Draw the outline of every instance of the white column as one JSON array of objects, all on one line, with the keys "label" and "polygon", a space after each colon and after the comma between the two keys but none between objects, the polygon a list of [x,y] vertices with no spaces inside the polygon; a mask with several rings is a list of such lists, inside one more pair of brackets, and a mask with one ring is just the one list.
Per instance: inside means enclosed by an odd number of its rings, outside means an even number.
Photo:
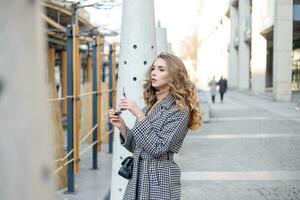
[{"label": "white column", "polygon": [[[143,92],[142,86],[143,86],[146,70],[153,61],[156,55],[156,40],[155,33],[154,10],[154,4],[153,0],[146,0],[142,1],[138,0],[124,0],[123,5],[120,52],[119,65],[119,73],[117,85],[117,103],[122,97],[122,90],[124,86],[127,97],[128,98],[135,101],[141,108],[144,107]],[[128,181],[118,175],[118,171],[121,165],[120,164],[124,158],[130,154],[125,148],[120,145],[119,132],[117,128],[115,128],[113,155],[111,190],[111,199],[116,200],[122,199]],[[135,118],[127,111],[123,111],[122,116],[125,120],[127,125],[130,127],[134,126]]]},{"label": "white column", "polygon": [[173,53],[172,49],[172,45],[169,41],[168,44],[168,51],[169,53]]},{"label": "white column", "polygon": [[158,24],[156,28],[156,38],[157,50],[157,54],[160,54],[162,52],[168,52],[168,46],[167,37],[167,33],[166,28],[161,27],[160,22],[158,22]]},{"label": "white column", "polygon": [[46,50],[44,45],[48,43],[44,40],[45,28],[41,20],[41,10],[40,1],[35,0],[19,1],[21,0],[0,1],[0,42],[1,46],[0,51],[0,136],[0,156],[1,160],[0,169],[0,200],[50,200],[53,191],[53,187],[51,177],[52,167],[51,144],[49,116],[48,91],[46,84],[47,79],[46,72],[47,67],[46,63],[45,54]]},{"label": "white column", "polygon": [[262,23],[261,8],[263,2],[261,1],[253,1],[252,4],[252,36],[251,43],[252,41],[251,57],[251,61],[252,83],[252,92],[255,94],[260,94],[264,92],[265,90],[266,82],[265,84],[266,69],[267,47],[266,48],[267,43],[266,39],[260,34],[260,28]]},{"label": "white column", "polygon": [[273,61],[273,94],[276,101],[291,101],[291,64],[293,33],[293,0],[276,0],[275,3],[274,26],[274,34],[273,39],[274,43],[273,56],[274,54]]},{"label": "white column", "polygon": [[250,54],[250,50],[249,46],[245,41],[245,32],[247,28],[247,21],[249,21],[250,17],[250,4],[249,0],[239,0],[239,6],[238,4],[239,10],[239,42],[238,63],[239,69],[238,84],[238,88],[242,90],[246,90],[249,89],[249,72]]},{"label": "white column", "polygon": [[236,7],[232,6],[230,6],[230,12],[231,30],[229,52],[229,56],[228,75],[228,87],[231,88],[236,88],[238,85],[238,51],[235,47],[235,43],[237,42],[239,37],[238,30],[238,11]]}]

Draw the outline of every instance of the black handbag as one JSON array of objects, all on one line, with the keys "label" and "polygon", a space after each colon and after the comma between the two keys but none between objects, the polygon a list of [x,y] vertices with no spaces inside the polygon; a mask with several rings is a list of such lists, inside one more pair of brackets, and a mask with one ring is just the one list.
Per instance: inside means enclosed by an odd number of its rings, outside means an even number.
[{"label": "black handbag", "polygon": [[126,157],[122,162],[121,165],[122,165],[118,172],[118,174],[126,179],[131,179],[133,171],[133,164],[134,158],[131,156]]}]

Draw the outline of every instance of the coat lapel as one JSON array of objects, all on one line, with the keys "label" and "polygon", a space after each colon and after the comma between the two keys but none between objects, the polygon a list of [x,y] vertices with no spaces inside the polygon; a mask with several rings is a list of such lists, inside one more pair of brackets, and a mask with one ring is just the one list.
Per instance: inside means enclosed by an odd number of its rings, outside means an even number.
[{"label": "coat lapel", "polygon": [[164,99],[153,109],[151,113],[149,113],[150,108],[146,108],[145,113],[145,115],[149,117],[151,119],[155,119],[160,116],[163,110],[166,109],[170,109],[170,108],[175,102],[175,97],[171,95],[168,96]]}]

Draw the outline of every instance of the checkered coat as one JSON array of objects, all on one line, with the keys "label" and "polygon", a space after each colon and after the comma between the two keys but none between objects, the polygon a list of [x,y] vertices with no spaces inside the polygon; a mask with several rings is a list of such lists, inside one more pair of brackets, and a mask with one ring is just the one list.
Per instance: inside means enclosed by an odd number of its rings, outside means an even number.
[{"label": "checkered coat", "polygon": [[133,175],[128,183],[123,200],[179,200],[181,195],[181,184],[180,179],[181,173],[179,167],[173,160],[173,155],[178,152],[188,131],[189,113],[187,109],[183,111],[178,110],[175,104],[175,99],[173,96],[169,96],[156,106],[152,112],[148,114],[149,108],[144,109],[146,117],[141,121],[137,121],[132,129],[127,128],[127,133],[126,138],[121,138],[121,144],[128,150],[133,153],[134,163]]}]

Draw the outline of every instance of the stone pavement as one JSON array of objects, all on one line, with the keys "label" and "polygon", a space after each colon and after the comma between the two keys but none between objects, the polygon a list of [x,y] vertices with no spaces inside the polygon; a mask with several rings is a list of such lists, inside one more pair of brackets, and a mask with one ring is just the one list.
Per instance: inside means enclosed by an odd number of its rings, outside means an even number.
[{"label": "stone pavement", "polygon": [[[174,158],[182,170],[182,200],[300,200],[300,112],[294,109],[295,103],[278,103],[265,96],[257,97],[245,92],[228,91],[225,96],[224,104],[220,104],[219,97],[215,104],[211,106],[211,114],[209,123],[205,123],[200,131],[190,132],[187,137],[179,154]],[[106,198],[110,188],[111,168],[111,155],[107,153],[107,147],[103,147],[104,151],[99,154],[99,170],[91,170],[91,154],[87,152],[81,159],[81,169],[75,180],[76,194],[64,194],[64,190],[55,191],[55,200],[102,200]]]},{"label": "stone pavement", "polygon": [[[91,150],[86,152],[81,158],[80,163],[80,169],[78,173],[75,177],[75,194],[65,194],[66,189],[62,189],[55,192],[54,200],[104,200],[108,195],[110,190],[111,178],[112,154],[108,154],[108,145],[103,143],[102,150],[98,155],[98,169],[93,171],[92,166],[92,155]],[[79,147],[83,149],[89,145],[84,144]]]},{"label": "stone pavement", "polygon": [[189,200],[288,200],[296,200],[300,199],[300,112],[294,109],[295,103],[283,103],[273,102],[270,98],[254,96],[246,92],[229,91],[225,96],[224,104],[221,104],[218,96],[217,102],[211,106],[211,114],[209,123],[205,123],[200,131],[190,132],[187,137],[180,152],[175,158],[182,170],[182,200]]}]

